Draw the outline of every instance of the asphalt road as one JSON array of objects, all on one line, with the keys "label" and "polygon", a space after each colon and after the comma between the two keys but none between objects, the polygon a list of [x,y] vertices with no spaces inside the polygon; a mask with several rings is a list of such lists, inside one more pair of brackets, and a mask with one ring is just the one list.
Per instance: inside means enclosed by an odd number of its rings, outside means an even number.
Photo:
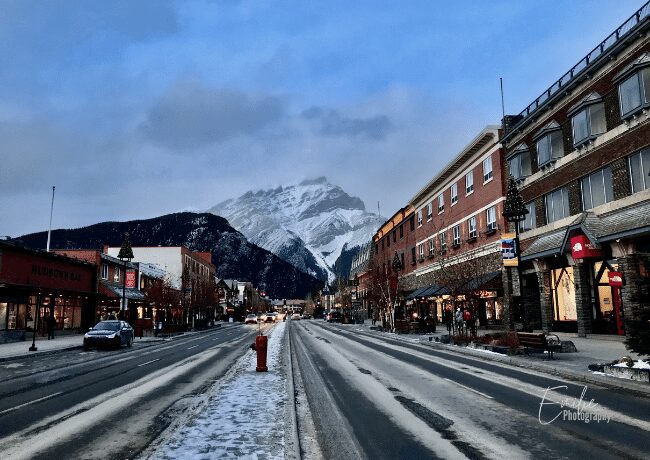
[{"label": "asphalt road", "polygon": [[227,372],[231,365],[248,350],[257,329],[241,325],[227,325],[212,331],[183,336],[171,341],[135,344],[133,348],[110,351],[69,351],[47,356],[28,358],[24,361],[12,361],[10,367],[0,370],[0,451],[3,458],[132,458],[148,445],[169,423],[196,401],[191,396],[202,392]]},{"label": "asphalt road", "polygon": [[320,320],[291,322],[290,333],[298,377],[301,381],[298,387],[307,403],[298,420],[305,458],[349,459],[354,458],[591,458],[650,458],[650,401],[646,398],[622,391],[578,383],[494,362],[467,357],[428,346],[397,340],[389,334],[366,332],[352,325],[327,324]]}]

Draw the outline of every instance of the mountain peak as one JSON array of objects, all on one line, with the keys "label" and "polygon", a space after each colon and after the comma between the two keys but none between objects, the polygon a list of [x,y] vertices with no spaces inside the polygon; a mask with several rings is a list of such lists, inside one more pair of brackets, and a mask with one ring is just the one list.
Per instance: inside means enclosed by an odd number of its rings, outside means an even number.
[{"label": "mountain peak", "polygon": [[314,179],[306,179],[299,183],[299,185],[303,186],[310,185],[314,185],[327,184],[328,182],[327,178],[325,176],[321,176]]}]

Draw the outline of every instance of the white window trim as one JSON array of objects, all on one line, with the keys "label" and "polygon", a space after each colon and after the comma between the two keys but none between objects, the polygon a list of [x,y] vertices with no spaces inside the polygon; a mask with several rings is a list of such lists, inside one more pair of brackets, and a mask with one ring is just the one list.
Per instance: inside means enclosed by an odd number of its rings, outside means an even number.
[{"label": "white window trim", "polygon": [[[492,181],[494,178],[494,171],[492,159],[492,158],[491,154],[490,156],[485,158],[483,161],[483,185],[485,185]],[[489,179],[485,180],[485,161],[489,158],[490,160],[490,173],[491,175]]]}]

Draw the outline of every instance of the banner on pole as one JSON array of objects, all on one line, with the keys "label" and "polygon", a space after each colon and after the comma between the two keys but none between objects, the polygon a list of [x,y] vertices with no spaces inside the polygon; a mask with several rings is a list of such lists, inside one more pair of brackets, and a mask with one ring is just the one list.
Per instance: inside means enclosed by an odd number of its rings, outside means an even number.
[{"label": "banner on pole", "polygon": [[501,250],[503,261],[503,265],[509,267],[516,267],[518,264],[518,250],[516,234],[514,233],[503,233],[501,241]]}]

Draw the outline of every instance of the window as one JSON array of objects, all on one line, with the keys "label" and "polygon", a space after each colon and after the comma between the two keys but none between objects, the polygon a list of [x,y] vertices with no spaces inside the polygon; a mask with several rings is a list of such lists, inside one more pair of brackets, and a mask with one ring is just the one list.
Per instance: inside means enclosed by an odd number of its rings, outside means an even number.
[{"label": "window", "polygon": [[386,239],[387,247],[390,247],[391,243],[390,236],[390,234],[389,234]]},{"label": "window", "polygon": [[102,264],[102,269],[101,278],[105,280],[109,279],[108,278],[108,265],[106,264]]},{"label": "window", "polygon": [[565,186],[546,195],[545,196],[546,218],[546,224],[551,223],[570,215],[568,199],[568,194]]},{"label": "window", "polygon": [[443,212],[444,210],[444,195],[442,194],[441,193],[438,197],[438,212],[439,214]]},{"label": "window", "polygon": [[630,156],[628,159],[631,181],[632,193],[636,193],[650,188],[650,149],[646,149]]},{"label": "window", "polygon": [[555,123],[557,129],[547,133],[538,138],[536,142],[538,165],[542,167],[559,158],[564,155],[564,151],[562,133],[559,128],[559,124]]},{"label": "window", "polygon": [[429,257],[430,257],[434,256],[435,248],[435,241],[432,237],[429,241],[429,245],[428,252]]},{"label": "window", "polygon": [[416,264],[416,249],[417,248],[413,247],[411,249],[411,264],[414,265]]},{"label": "window", "polygon": [[516,180],[520,180],[530,175],[531,175],[531,156],[527,146],[515,148],[515,154],[509,160],[509,174]]},{"label": "window", "polygon": [[411,216],[409,220],[410,226],[410,230],[411,232],[415,230],[415,221],[414,216]]},{"label": "window", "polygon": [[422,209],[418,210],[417,215],[418,222],[418,226],[421,226],[422,224]]},{"label": "window", "polygon": [[[400,255],[400,260],[402,268],[406,267],[405,266],[404,261],[404,252],[401,252]],[[413,250],[412,252],[414,253],[414,249],[416,248],[412,248]]]},{"label": "window", "polygon": [[381,246],[383,252],[384,249],[384,239],[381,240]]},{"label": "window", "polygon": [[453,246],[455,247],[459,246],[461,241],[460,230],[460,225],[457,225],[452,228],[453,242]]},{"label": "window", "polygon": [[477,237],[477,233],[476,216],[473,216],[468,219],[468,236],[470,239],[475,238]]},{"label": "window", "polygon": [[424,258],[424,243],[420,243],[418,248],[419,250],[419,257],[422,261]]},{"label": "window", "polygon": [[399,228],[400,239],[403,239],[404,235],[404,230],[403,225],[400,225]]},{"label": "window", "polygon": [[444,231],[439,234],[440,250],[441,252],[445,252],[446,250],[447,245],[446,236],[446,232]]},{"label": "window", "polygon": [[528,212],[526,215],[524,220],[519,223],[521,232],[529,230],[536,228],[536,219],[535,206],[535,202],[531,202],[525,205]]},{"label": "window", "polygon": [[497,229],[496,212],[496,208],[493,206],[486,210],[487,231],[493,231]]},{"label": "window", "polygon": [[630,76],[619,84],[619,97],[621,116],[625,118],[632,115],[650,103],[650,68],[646,67]]},{"label": "window", "polygon": [[393,229],[392,235],[392,239],[395,244],[397,238],[396,237],[396,232],[398,231],[394,230]]},{"label": "window", "polygon": [[490,181],[493,177],[492,161],[492,157],[490,156],[483,160],[483,176],[484,184]]},{"label": "window", "polygon": [[114,276],[114,282],[119,282],[120,280],[120,267],[115,267]]},{"label": "window", "polygon": [[466,174],[465,178],[466,186],[466,195],[468,195],[472,193],[474,189],[473,182],[473,171],[471,171]]},{"label": "window", "polygon": [[611,201],[613,200],[612,181],[612,172],[610,167],[606,167],[590,175],[585,177],[581,180],[582,200],[583,210],[588,210]]},{"label": "window", "polygon": [[599,134],[604,133],[606,129],[605,124],[605,117],[604,104],[600,102],[588,106],[573,115],[572,120],[574,147],[587,142]]},{"label": "window", "polygon": [[430,221],[432,218],[432,214],[433,204],[431,203],[429,203],[427,207],[427,221]]},{"label": "window", "polygon": [[458,190],[457,183],[455,183],[451,186],[450,190],[451,198],[451,205],[453,206],[458,200]]}]

